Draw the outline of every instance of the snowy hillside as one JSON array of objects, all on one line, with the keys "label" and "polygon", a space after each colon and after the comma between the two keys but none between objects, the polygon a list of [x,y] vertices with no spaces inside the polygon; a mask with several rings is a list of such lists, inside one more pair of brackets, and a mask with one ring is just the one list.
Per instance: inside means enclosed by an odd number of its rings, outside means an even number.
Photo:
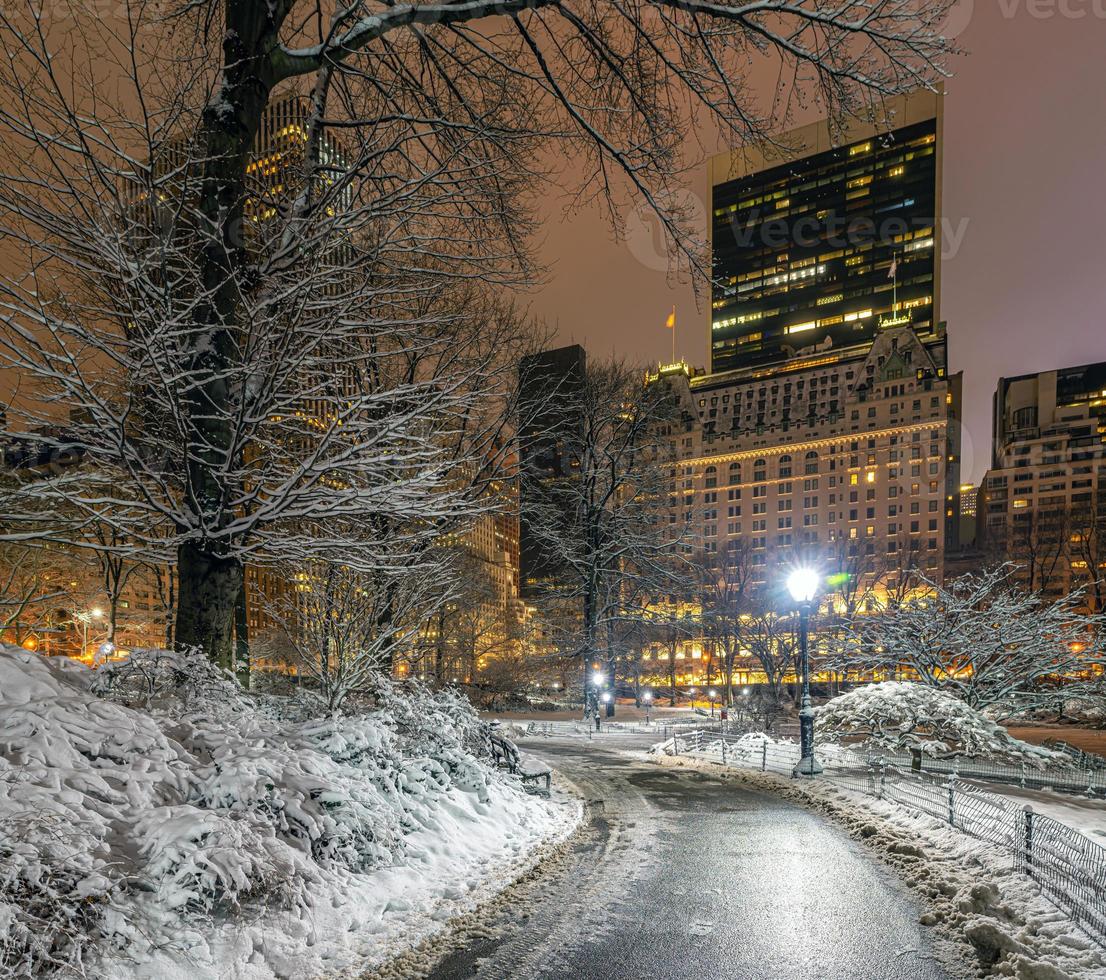
[{"label": "snowy hillside", "polygon": [[95,672],[63,659],[45,659],[13,647],[1,648],[0,662],[0,976],[46,976],[59,969],[111,977],[304,976],[371,965],[426,937],[524,870],[539,844],[566,836],[578,819],[579,809],[531,797],[481,759],[478,720],[467,704],[447,694],[403,694],[383,687],[372,714],[333,720],[316,719],[296,703],[252,700],[203,662],[163,654],[139,654],[121,670]]}]

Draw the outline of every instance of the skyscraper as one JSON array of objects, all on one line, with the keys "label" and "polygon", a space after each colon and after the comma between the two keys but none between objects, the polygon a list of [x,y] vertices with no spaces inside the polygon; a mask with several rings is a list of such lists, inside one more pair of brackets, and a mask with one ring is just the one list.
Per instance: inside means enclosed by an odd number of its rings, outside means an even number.
[{"label": "skyscraper", "polygon": [[942,95],[923,92],[890,101],[885,114],[891,125],[854,124],[835,132],[826,120],[791,131],[770,144],[716,156],[711,160],[711,239],[715,280],[712,292],[710,357],[712,373],[785,362],[801,350],[856,350],[868,346],[882,329],[908,325],[924,340],[935,333],[938,325]]},{"label": "skyscraper", "polygon": [[573,463],[566,450],[567,437],[579,423],[571,407],[578,404],[578,394],[585,382],[586,358],[584,349],[577,344],[530,355],[520,361],[519,435],[520,513],[519,542],[519,564],[520,592],[524,598],[533,599],[551,586],[555,588],[564,571],[542,546],[541,539],[528,524],[528,497],[533,495],[534,481],[555,481],[575,478]]},{"label": "skyscraper", "polygon": [[[661,371],[684,408],[684,423],[674,434],[677,456],[668,502],[670,526],[689,523],[694,531],[682,550],[723,566],[740,566],[750,594],[775,605],[789,569],[808,562],[825,577],[830,607],[845,616],[904,598],[924,579],[942,579],[946,552],[958,546],[961,378],[948,373],[948,340],[939,313],[941,95],[920,92],[887,105],[888,125],[852,125],[836,131],[825,121],[783,135],[769,145],[741,149],[711,161],[711,232],[715,280],[710,321],[711,371],[705,375],[680,366]],[[692,652],[674,671],[677,684],[701,683]],[[674,670],[668,661],[657,668],[657,679]]]}]

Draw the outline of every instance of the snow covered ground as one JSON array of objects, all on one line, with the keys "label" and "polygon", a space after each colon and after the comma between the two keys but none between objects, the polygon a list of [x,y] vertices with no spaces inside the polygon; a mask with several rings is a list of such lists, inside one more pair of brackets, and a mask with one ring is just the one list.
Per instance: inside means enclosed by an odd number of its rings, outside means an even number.
[{"label": "snow covered ground", "polygon": [[569,836],[580,821],[580,804],[573,800],[545,802],[497,787],[486,806],[467,794],[450,794],[434,827],[411,834],[406,855],[391,866],[367,874],[337,874],[315,895],[314,906],[305,917],[291,912],[277,912],[225,922],[201,938],[199,945],[185,954],[167,951],[153,955],[137,966],[113,957],[105,965],[105,976],[155,980],[193,980],[197,977],[233,977],[237,980],[331,976],[357,977],[446,930],[453,919],[477,908],[527,872],[550,847]]},{"label": "snow covered ground", "polygon": [[753,771],[724,768],[709,760],[656,754],[649,756],[663,766],[691,767],[708,771],[714,776],[745,783],[816,809],[844,825],[849,832],[879,852],[881,856],[921,898],[928,908],[920,921],[939,930],[944,937],[962,948],[962,958],[977,965],[981,976],[1015,977],[1021,980],[1102,980],[1106,975],[1106,954],[1038,891],[1032,880],[1014,867],[1009,855],[929,817],[917,815],[895,804],[854,793],[824,781],[800,781]]},{"label": "snow covered ground", "polygon": [[5,646],[0,660],[0,976],[87,975],[165,980],[214,977],[254,980],[360,973],[423,941],[515,880],[578,826],[583,808],[574,798],[535,798],[479,758],[479,721],[467,705],[449,694],[404,694],[383,686],[373,713],[338,719],[315,718],[303,705],[247,697],[209,665],[161,653],[134,656],[132,663],[94,673],[81,666]]}]

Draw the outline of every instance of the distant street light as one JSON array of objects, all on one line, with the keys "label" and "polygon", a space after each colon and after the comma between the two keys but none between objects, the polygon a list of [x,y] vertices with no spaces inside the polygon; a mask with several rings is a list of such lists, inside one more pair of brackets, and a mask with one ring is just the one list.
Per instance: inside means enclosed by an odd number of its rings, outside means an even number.
[{"label": "distant street light", "polygon": [[792,572],[787,581],[788,590],[800,609],[800,657],[802,681],[802,689],[800,717],[800,734],[801,756],[793,774],[812,776],[822,772],[814,757],[814,713],[810,693],[808,642],[809,615],[820,584],[820,577],[817,571],[808,567],[799,567]]},{"label": "distant street light", "polygon": [[82,624],[82,634],[81,655],[84,656],[87,650],[89,626],[93,620],[100,619],[103,615],[103,611],[98,607],[94,607],[86,611],[74,613],[74,618]]},{"label": "distant street light", "polygon": [[694,696],[697,691],[697,687],[691,686],[689,689],[690,706],[694,711],[695,704],[695,700]]},{"label": "distant street light", "polygon": [[646,715],[646,724],[650,724],[650,709],[653,698],[652,692],[647,690],[642,695],[642,701],[644,702]]},{"label": "distant street light", "polygon": [[713,688],[708,691],[708,695],[710,700],[710,715],[713,719],[715,713],[714,710],[714,706],[716,698],[716,692]]}]

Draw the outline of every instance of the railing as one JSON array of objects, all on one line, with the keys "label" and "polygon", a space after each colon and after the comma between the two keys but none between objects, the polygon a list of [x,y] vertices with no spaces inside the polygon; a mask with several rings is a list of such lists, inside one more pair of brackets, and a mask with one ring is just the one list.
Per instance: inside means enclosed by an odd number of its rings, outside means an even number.
[{"label": "railing", "polygon": [[877,766],[880,762],[905,769],[914,768],[916,760],[922,771],[947,775],[954,773],[965,778],[977,778],[1035,789],[1051,789],[1059,792],[1106,797],[1106,770],[1076,765],[1063,769],[1053,766],[1038,769],[1030,766],[1017,766],[970,758],[936,759],[923,756],[918,760],[908,754],[874,750],[868,756],[870,763]]},{"label": "railing", "polygon": [[[1100,945],[1106,948],[1106,849],[1069,826],[963,780],[955,771],[943,774],[905,769],[855,748],[823,747],[817,755],[825,778],[845,788],[883,800],[932,817],[1005,851],[1019,868],[1035,880],[1044,895],[1062,909]],[[679,733],[669,741],[674,753],[704,758],[730,766],[792,776],[800,755],[799,743],[776,741],[750,734],[739,736],[710,731]]]},{"label": "railing", "polygon": [[1087,932],[1106,945],[1106,850],[1072,828],[1026,807],[1023,816],[1023,843],[1020,856],[1020,866],[1052,901],[1063,909]]},{"label": "railing", "polygon": [[685,732],[697,730],[702,727],[702,721],[683,724],[652,722],[647,724],[643,721],[623,722],[601,720],[600,726],[597,730],[593,720],[560,720],[515,722],[516,727],[524,727],[526,734],[543,735],[569,735],[592,736],[629,735],[647,735],[655,737],[659,740],[669,740],[674,732]]}]

